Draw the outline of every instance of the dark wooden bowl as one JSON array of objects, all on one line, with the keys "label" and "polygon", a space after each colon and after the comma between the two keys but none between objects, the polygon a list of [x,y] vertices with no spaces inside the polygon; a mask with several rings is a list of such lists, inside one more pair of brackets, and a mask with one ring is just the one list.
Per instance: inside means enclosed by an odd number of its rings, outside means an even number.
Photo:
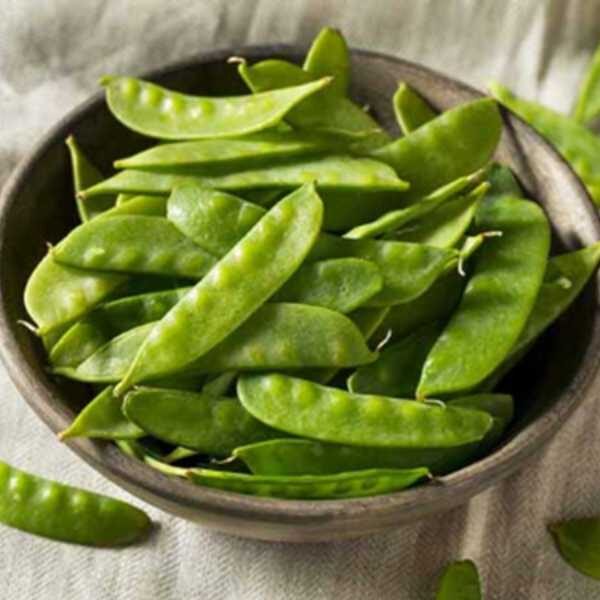
[{"label": "dark wooden bowl", "polygon": [[[490,456],[435,482],[402,492],[365,499],[337,501],[292,501],[257,498],[198,487],[187,482],[171,479],[120,453],[112,444],[86,440],[69,440],[68,445],[84,460],[114,482],[148,502],[177,515],[232,534],[266,540],[321,541],[355,537],[389,529],[456,506],[525,465],[528,458],[552,437],[571,411],[598,386],[598,360],[600,345],[600,321],[597,317],[597,279],[569,311],[536,346],[519,370],[504,385],[515,391],[518,418],[504,443]],[[112,160],[137,150],[147,143],[112,119],[99,92],[56,125],[20,164],[2,192],[0,220],[0,329],[2,357],[10,374],[25,400],[55,433],[65,428],[87,397],[85,387],[55,383],[44,370],[46,360],[40,342],[16,322],[27,317],[21,299],[26,279],[46,251],[46,242],[57,242],[76,222],[69,162],[63,139],[74,133],[82,146],[108,173]],[[587,194],[569,166],[535,133],[515,116],[505,113],[505,130],[497,158],[513,168],[529,193],[541,203],[554,225],[554,250],[575,249],[600,240],[600,223]],[[353,53],[354,78],[353,95],[359,103],[368,103],[378,119],[394,131],[391,97],[399,80],[405,80],[440,110],[481,96],[478,91],[418,65],[376,53],[357,50]],[[234,66],[224,63],[229,55],[241,55],[253,59],[276,56],[300,61],[301,49],[284,46],[268,46],[218,51],[144,76],[170,87],[197,93],[220,95],[244,92]]]}]

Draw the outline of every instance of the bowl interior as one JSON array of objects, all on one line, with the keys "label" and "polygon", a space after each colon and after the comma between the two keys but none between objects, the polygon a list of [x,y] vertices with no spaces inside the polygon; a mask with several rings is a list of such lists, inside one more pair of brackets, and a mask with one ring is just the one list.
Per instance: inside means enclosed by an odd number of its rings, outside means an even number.
[{"label": "bowl interior", "polygon": [[[85,459],[111,479],[160,507],[238,534],[269,539],[313,540],[364,534],[458,504],[517,467],[548,438],[589,387],[596,374],[595,358],[600,348],[600,326],[597,316],[597,282],[588,286],[576,303],[540,341],[501,386],[515,394],[517,417],[507,439],[493,455],[442,479],[445,486],[426,486],[383,497],[344,501],[308,502],[259,499],[199,488],[182,481],[174,481],[120,454],[111,444],[76,439],[68,444]],[[86,386],[52,380],[45,371],[46,358],[40,342],[16,322],[27,317],[22,301],[24,283],[50,243],[56,242],[77,223],[69,160],[63,139],[74,133],[82,148],[108,174],[113,160],[149,146],[149,141],[125,129],[110,115],[99,93],[56,126],[18,169],[4,189],[0,225],[0,331],[3,357],[11,375],[27,401],[55,432],[64,428],[90,396]],[[600,239],[600,225],[587,195],[566,163],[535,133],[515,117],[505,114],[506,125],[497,158],[512,167],[530,196],[539,200],[553,223],[553,252],[583,247]],[[397,132],[390,102],[398,80],[409,82],[439,110],[476,98],[479,92],[419,66],[382,55],[353,50],[353,99],[368,106],[376,118],[390,131]],[[298,62],[303,54],[296,49],[280,46],[226,51],[146,75],[168,87],[199,94],[218,95],[246,93],[235,66],[224,62],[233,53],[253,59],[277,56]]]}]

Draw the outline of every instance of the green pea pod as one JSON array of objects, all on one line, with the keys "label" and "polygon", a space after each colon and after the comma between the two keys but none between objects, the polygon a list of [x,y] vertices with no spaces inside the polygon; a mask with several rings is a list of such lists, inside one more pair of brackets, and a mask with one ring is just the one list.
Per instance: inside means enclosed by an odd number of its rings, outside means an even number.
[{"label": "green pea pod", "polygon": [[524,197],[524,192],[522,188],[510,168],[497,163],[491,163],[486,172],[486,179],[490,185],[489,196],[494,196],[507,195],[520,198]]},{"label": "green pea pod", "polygon": [[[531,202],[506,196],[502,196],[480,206],[475,225],[479,231],[500,230],[503,236],[489,240],[479,252],[473,274],[468,283],[459,306],[431,351],[425,363],[417,392],[418,398],[431,397],[473,389],[497,368],[508,355],[520,335],[531,312],[542,282],[546,266],[550,237],[548,221],[540,207]],[[494,311],[488,310],[490,297],[494,299]]]},{"label": "green pea pod", "polygon": [[409,187],[407,183],[398,178],[392,169],[382,162],[369,158],[358,158],[342,155],[329,155],[321,158],[301,158],[296,161],[283,164],[274,164],[256,168],[217,175],[201,175],[181,169],[170,172],[160,172],[145,170],[125,170],[104,181],[85,190],[80,194],[85,198],[94,197],[99,194],[114,193],[126,193],[158,195],[170,193],[177,185],[187,182],[194,182],[200,185],[226,191],[279,188],[290,189],[315,181],[320,189],[358,190],[362,193],[382,191],[402,192]]},{"label": "green pea pod", "polygon": [[600,154],[600,138],[574,119],[556,112],[537,103],[519,98],[506,88],[494,82],[489,87],[494,96],[504,105],[528,123],[550,142],[571,165],[586,186],[590,195],[596,204],[600,204],[600,162],[598,158]]},{"label": "green pea pod", "polygon": [[408,336],[393,344],[386,346],[380,353],[378,358],[372,363],[359,368],[348,379],[348,390],[354,393],[365,394],[375,394],[394,397],[407,398],[414,397],[424,363],[429,351],[440,335],[442,328],[442,323],[436,322],[424,326]]},{"label": "green pea pod", "polygon": [[272,438],[280,434],[254,418],[244,409],[237,399],[218,397],[183,391],[141,387],[128,393],[124,402],[123,409],[128,419],[148,434],[166,442],[216,456],[227,456],[236,446]]},{"label": "green pea pod", "polygon": [[557,548],[564,560],[572,567],[579,572],[600,581],[600,520],[596,517],[569,520],[548,526],[548,528],[554,539]]},{"label": "green pea pod", "polygon": [[[387,142],[390,138],[373,119],[361,108],[343,96],[335,88],[322,90],[311,98],[307,98],[286,115],[285,120],[296,128],[358,138],[364,138],[361,143],[367,142],[376,147]],[[243,60],[237,68],[242,79],[254,93],[258,93],[314,81],[314,76],[293,64],[282,60],[268,59],[250,66]]]},{"label": "green pea pod", "polygon": [[103,218],[118,216],[138,215],[152,217],[166,217],[166,207],[167,201],[166,197],[139,195],[131,198],[126,201],[119,204],[102,214]]},{"label": "green pea pod", "polygon": [[59,439],[63,440],[75,437],[84,437],[114,440],[119,439],[129,440],[143,437],[145,432],[128,419],[122,412],[122,399],[114,396],[112,387],[107,387],[99,394],[84,408],[67,428],[59,434]]},{"label": "green pea pod", "polygon": [[182,447],[177,447],[168,454],[164,456],[162,460],[164,463],[171,464],[179,461],[199,454],[197,451]]},{"label": "green pea pod", "polygon": [[[573,110],[573,118],[577,121],[583,124],[588,124],[600,115],[600,46],[598,46],[590,62],[583,80],[575,106]],[[332,84],[334,86],[335,80]]]},{"label": "green pea pod", "polygon": [[[301,264],[313,245],[321,225],[323,208],[322,203],[312,184],[303,186],[276,204],[224,258],[181,300],[167,314],[154,328],[139,350],[127,374],[114,391],[121,394],[135,384],[160,376],[164,376],[180,370],[208,352],[238,327],[274,293],[279,289]],[[227,311],[223,310],[222,301],[227,298]]]},{"label": "green pea pod", "polygon": [[172,91],[157,85],[130,77],[106,76],[100,80],[106,90],[106,101],[113,115],[128,128],[144,135],[160,139],[172,140],[235,137],[263,130],[279,123],[292,108],[331,82],[331,78],[323,78],[313,82],[261,94],[220,98],[192,96]]},{"label": "green pea pod", "polygon": [[395,116],[400,129],[404,135],[408,135],[417,129],[435,118],[437,114],[421,96],[412,88],[404,82],[400,82],[392,100]]},{"label": "green pea pod", "polygon": [[71,135],[66,139],[66,143],[70,156],[75,194],[78,213],[82,222],[87,221],[107,210],[113,206],[115,202],[114,196],[110,195],[96,197],[93,203],[86,203],[77,195],[83,190],[102,181],[104,177],[101,173],[90,161],[81,150],[74,137]]},{"label": "green pea pod", "polygon": [[488,163],[499,141],[502,128],[502,121],[495,100],[485,98],[461,105],[442,114],[408,135],[372,152],[372,156],[392,166],[401,178],[405,179],[411,183],[410,191],[404,194],[405,201],[420,198],[451,181],[480,169]]},{"label": "green pea pod", "polygon": [[237,448],[233,451],[232,456],[243,461],[254,474],[275,476],[280,475],[321,475],[373,468],[413,468],[424,465],[437,475],[442,475],[460,468],[476,458],[496,444],[505,428],[512,418],[513,404],[511,397],[497,394],[486,394],[473,396],[448,402],[448,406],[461,406],[485,411],[494,417],[494,424],[482,441],[451,448],[378,448],[330,444],[311,440],[294,438],[286,439],[279,438],[256,443]]},{"label": "green pea pod", "polygon": [[94,269],[100,271],[173,275],[198,279],[207,273],[217,260],[182,234],[167,219],[134,215],[97,219],[79,226],[70,232],[51,252],[52,258],[60,263],[83,269]]},{"label": "green pea pod", "polygon": [[292,434],[329,442],[360,446],[398,448],[451,447],[481,440],[492,425],[492,418],[483,412],[378,396],[352,394],[335,388],[330,388],[279,374],[266,375],[244,375],[239,378],[237,386],[238,396],[244,407],[258,419],[275,428]]},{"label": "green pea pod", "polygon": [[320,476],[276,477],[251,475],[240,473],[200,469],[192,469],[187,472],[188,479],[199,485],[249,495],[295,499],[334,499],[364,497],[400,491],[428,477],[429,473],[426,468],[404,469],[375,469]]},{"label": "green pea pod", "polygon": [[184,167],[226,167],[230,169],[243,169],[279,159],[288,159],[299,156],[316,154],[341,148],[340,140],[331,136],[322,135],[305,132],[287,131],[266,131],[238,138],[223,139],[206,139],[157,145],[132,156],[115,161],[114,166],[119,169],[165,170]]},{"label": "green pea pod", "polygon": [[478,571],[476,565],[470,560],[451,562],[443,571],[438,584],[438,590],[436,594],[436,600],[482,600],[483,596]]},{"label": "green pea pod", "polygon": [[124,502],[81,489],[68,486],[21,471],[0,461],[0,522],[11,527],[48,538],[67,542],[100,547],[123,546],[133,543],[147,536],[151,526],[151,521],[145,513]]},{"label": "green pea pod", "polygon": [[350,82],[350,56],[346,41],[340,31],[329,27],[324,27],[315,38],[307,54],[302,68],[316,78],[330,76],[334,78],[329,87],[330,93],[335,93],[341,96],[347,96]]}]

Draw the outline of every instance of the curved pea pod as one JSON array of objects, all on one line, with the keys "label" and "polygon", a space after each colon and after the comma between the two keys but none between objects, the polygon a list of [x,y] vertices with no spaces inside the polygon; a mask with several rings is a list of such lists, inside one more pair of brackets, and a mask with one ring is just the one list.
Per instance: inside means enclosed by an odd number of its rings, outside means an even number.
[{"label": "curved pea pod", "polygon": [[24,293],[24,302],[27,311],[38,326],[38,335],[44,335],[82,316],[98,304],[127,280],[124,275],[83,270],[60,264],[53,259],[52,255],[48,254],[38,264],[28,279]]},{"label": "curved pea pod", "polygon": [[313,440],[293,438],[288,439],[280,438],[256,443],[237,448],[233,451],[232,456],[243,461],[254,474],[265,475],[320,475],[373,468],[413,468],[424,465],[437,475],[445,474],[464,466],[497,443],[508,422],[512,419],[513,405],[511,396],[492,394],[484,394],[449,401],[448,406],[461,406],[486,411],[494,418],[494,423],[481,442],[477,442],[451,448],[378,448],[324,443]]},{"label": "curved pea pod", "polygon": [[388,212],[372,222],[363,224],[354,228],[343,236],[347,238],[356,239],[372,238],[397,229],[436,213],[436,209],[445,204],[448,199],[453,197],[469,186],[476,182],[481,178],[483,171],[478,171],[477,173],[462,177],[436,190],[417,202],[407,207]]},{"label": "curved pea pod", "polygon": [[479,575],[476,565],[471,560],[464,560],[451,563],[445,567],[440,578],[436,595],[436,600],[482,600],[483,597]]},{"label": "curved pea pod", "polygon": [[184,167],[222,167],[242,169],[274,160],[316,154],[341,148],[341,141],[333,137],[306,132],[288,131],[267,131],[238,138],[226,139],[206,139],[157,145],[132,156],[115,161],[114,166],[119,169],[132,169],[165,170]]},{"label": "curved pea pod", "polygon": [[126,418],[122,410],[122,399],[114,397],[113,387],[107,387],[91,401],[84,408],[73,421],[70,426],[59,434],[59,440],[63,440],[75,437],[85,437],[114,440],[119,439],[129,440],[143,437],[146,433]]},{"label": "curved pea pod", "polygon": [[[360,142],[367,142],[376,147],[387,142],[390,138],[373,119],[361,108],[343,96],[335,89],[325,89],[304,101],[288,113],[285,118],[288,123],[298,128],[364,139]],[[238,67],[239,75],[254,93],[258,93],[313,81],[314,76],[296,65],[283,60],[269,59],[250,66],[243,60]]]},{"label": "curved pea pod", "polygon": [[594,579],[600,580],[600,520],[597,516],[570,520],[550,525],[548,528],[554,539],[557,549],[564,560],[577,571]]},{"label": "curved pea pod", "polygon": [[151,521],[145,513],[124,502],[77,488],[68,486],[21,471],[0,461],[0,522],[11,527],[48,538],[67,542],[100,547],[123,546],[133,543],[145,537],[151,528]]},{"label": "curved pea pod", "polygon": [[152,217],[165,217],[167,209],[167,198],[159,196],[151,196],[139,195],[131,198],[102,213],[103,218],[118,216],[138,215]]},{"label": "curved pea pod", "polygon": [[[496,369],[508,355],[521,333],[532,310],[543,279],[549,247],[550,235],[548,222],[540,207],[531,202],[506,196],[502,196],[482,205],[477,216],[476,223],[478,231],[501,230],[503,235],[488,241],[479,252],[473,271],[460,303],[426,360],[417,392],[419,398],[463,391],[474,388]],[[493,310],[490,310],[489,300],[493,298]]]},{"label": "curved pea pod", "polygon": [[[164,376],[180,370],[208,352],[237,328],[289,279],[303,261],[315,241],[321,226],[323,207],[313,185],[305,185],[276,204],[224,258],[219,261],[206,277],[201,281],[165,315],[142,345],[125,377],[115,391],[122,393],[137,383],[159,376]],[[227,310],[223,311],[223,299],[227,300]]]},{"label": "curved pea pod", "polygon": [[143,324],[159,320],[186,294],[189,288],[176,288],[178,289],[136,295],[107,302],[94,309],[91,313],[70,327],[53,347],[49,355],[51,364],[58,367],[71,366],[77,366],[110,340],[119,334]]},{"label": "curved pea pod", "polygon": [[600,154],[600,138],[574,119],[556,112],[537,103],[519,98],[506,88],[494,82],[489,86],[492,93],[501,103],[528,123],[550,142],[571,165],[586,186],[592,198],[596,204],[600,204],[600,162],[598,158]]},{"label": "curved pea pod", "polygon": [[301,267],[297,272],[270,300],[277,302],[294,302],[327,308],[344,313],[349,313],[364,304],[382,289],[384,279],[375,263],[366,260],[354,258],[341,258],[319,261]]},{"label": "curved pea pod", "polygon": [[485,98],[455,107],[432,120],[410,134],[372,152],[372,156],[387,163],[393,167],[401,178],[405,179],[411,183],[410,191],[403,196],[406,201],[421,197],[449,182],[482,168],[491,158],[500,138],[502,122],[495,100]]},{"label": "curved pea pod", "polygon": [[128,393],[123,404],[123,409],[126,417],[147,433],[166,442],[216,456],[227,456],[237,445],[273,438],[280,434],[254,418],[245,410],[237,399],[218,397],[197,393],[174,390],[146,388],[142,387]]},{"label": "curved pea pod", "polygon": [[129,77],[106,76],[100,81],[106,89],[106,101],[113,115],[128,128],[147,136],[169,140],[184,140],[189,139],[235,137],[263,130],[279,123],[289,111],[303,100],[327,85],[332,79],[326,77],[313,82],[260,94],[220,98],[193,96],[171,91],[155,84]]},{"label": "curved pea pod", "polygon": [[[600,115],[600,46],[598,46],[586,71],[573,111],[573,116],[575,120],[583,124],[589,124]],[[332,85],[336,84],[335,79]]]},{"label": "curved pea pod", "polygon": [[115,203],[115,197],[110,195],[97,197],[92,203],[85,203],[78,195],[82,190],[98,183],[105,178],[102,174],[90,161],[85,155],[72,135],[65,140],[70,156],[74,188],[78,213],[82,222],[87,221],[102,213],[112,207]]},{"label": "curved pea pod", "polygon": [[348,390],[354,393],[365,394],[374,394],[404,398],[414,397],[424,363],[429,351],[440,335],[443,325],[437,322],[425,326],[403,339],[384,348],[374,362],[359,368],[348,379]]},{"label": "curved pea pod", "polygon": [[331,93],[336,93],[343,96],[347,96],[350,80],[350,57],[348,48],[345,38],[338,30],[324,26],[316,37],[308,51],[303,64],[303,69],[315,77],[333,76],[333,80],[329,87]]},{"label": "curved pea pod", "polygon": [[215,263],[216,259],[183,235],[167,219],[134,215],[96,219],[73,230],[51,251],[52,258],[58,262],[83,269],[92,269],[100,271],[161,274],[195,278],[199,278],[206,274]]},{"label": "curved pea pod", "polygon": [[285,432],[324,441],[360,446],[396,448],[452,447],[481,440],[492,425],[492,418],[483,412],[428,404],[411,400],[402,400],[380,396],[359,395],[278,374],[268,375],[243,375],[238,380],[237,389],[240,400],[246,409],[258,419],[271,426]]},{"label": "curved pea pod", "polygon": [[400,129],[404,135],[407,135],[435,118],[437,114],[421,96],[412,88],[404,82],[400,82],[392,100],[395,116]]},{"label": "curved pea pod", "polygon": [[375,469],[330,475],[316,476],[309,475],[288,477],[280,476],[275,477],[250,475],[246,474],[205,469],[192,469],[187,472],[188,478],[196,484],[242,494],[293,499],[319,499],[352,498],[377,495],[399,491],[429,477],[427,468],[403,469]]},{"label": "curved pea pod", "polygon": [[182,169],[171,172],[160,172],[145,170],[125,170],[80,193],[85,198],[107,193],[168,194],[178,185],[187,182],[194,182],[203,186],[226,191],[236,191],[256,189],[285,188],[290,189],[315,181],[320,189],[358,190],[362,192],[392,191],[399,192],[408,189],[409,184],[398,178],[392,169],[384,163],[370,158],[358,158],[342,155],[329,155],[318,158],[301,158],[296,161],[282,164],[276,164],[217,175],[203,175],[191,173]]}]

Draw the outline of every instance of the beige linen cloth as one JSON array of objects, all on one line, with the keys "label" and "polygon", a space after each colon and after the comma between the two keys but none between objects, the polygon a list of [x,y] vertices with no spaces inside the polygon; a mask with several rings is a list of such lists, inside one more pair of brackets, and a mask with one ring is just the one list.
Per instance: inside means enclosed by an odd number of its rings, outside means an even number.
[{"label": "beige linen cloth", "polygon": [[[0,527],[0,598],[15,600],[168,600],[172,599],[275,600],[425,600],[433,597],[437,574],[447,561],[467,557],[478,563],[489,600],[600,600],[600,583],[577,574],[560,560],[544,527],[547,522],[562,517],[600,513],[600,405],[590,396],[547,448],[526,469],[458,509],[385,534],[356,541],[302,546],[257,542],[226,537],[145,506],[162,529],[147,545],[119,551],[87,549],[48,541]],[[323,24],[341,27],[352,45],[377,50],[420,62],[480,87],[493,77],[510,85],[524,95],[566,110],[570,105],[585,65],[600,38],[600,0],[226,0],[0,0],[0,183],[43,132],[97,88],[97,77],[106,72],[135,73],[215,48],[256,43],[282,42],[307,44]],[[100,476],[59,443],[28,408],[1,367],[0,458],[26,469],[140,503]]]}]

